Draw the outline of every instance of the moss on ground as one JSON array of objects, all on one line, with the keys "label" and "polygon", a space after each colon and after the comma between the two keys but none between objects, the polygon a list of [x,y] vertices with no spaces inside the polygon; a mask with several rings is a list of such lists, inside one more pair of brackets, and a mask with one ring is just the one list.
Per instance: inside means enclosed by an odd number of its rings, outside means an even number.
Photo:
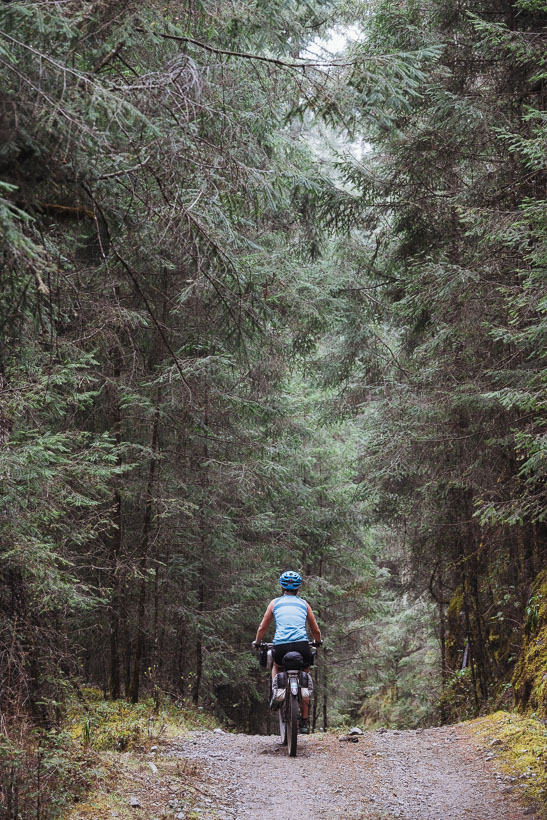
[{"label": "moss on ground", "polygon": [[547,727],[543,721],[513,713],[500,711],[471,721],[466,724],[482,743],[495,753],[499,767],[506,773],[516,778],[517,788],[525,798],[539,806],[543,816],[547,817]]},{"label": "moss on ground", "polygon": [[526,619],[524,627],[524,638],[523,647],[513,677],[513,685],[517,707],[522,711],[534,714],[542,719],[547,719],[547,570],[543,570],[537,577],[526,611]]}]

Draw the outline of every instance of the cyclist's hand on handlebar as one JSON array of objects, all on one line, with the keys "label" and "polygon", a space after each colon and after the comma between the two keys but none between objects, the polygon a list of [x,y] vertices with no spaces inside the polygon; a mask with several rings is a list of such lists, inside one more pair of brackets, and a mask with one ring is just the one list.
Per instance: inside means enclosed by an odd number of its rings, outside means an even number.
[{"label": "cyclist's hand on handlebar", "polygon": [[258,650],[260,648],[261,642],[254,640],[253,640],[251,645],[254,650]]}]

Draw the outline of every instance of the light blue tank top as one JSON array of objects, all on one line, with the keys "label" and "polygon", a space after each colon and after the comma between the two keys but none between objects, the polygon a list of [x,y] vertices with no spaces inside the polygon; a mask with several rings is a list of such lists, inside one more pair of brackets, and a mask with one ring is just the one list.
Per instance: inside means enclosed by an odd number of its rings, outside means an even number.
[{"label": "light blue tank top", "polygon": [[276,629],[273,641],[274,645],[308,640],[306,629],[307,609],[307,602],[303,599],[297,596],[289,595],[285,595],[276,599],[274,605],[273,612],[276,624]]}]

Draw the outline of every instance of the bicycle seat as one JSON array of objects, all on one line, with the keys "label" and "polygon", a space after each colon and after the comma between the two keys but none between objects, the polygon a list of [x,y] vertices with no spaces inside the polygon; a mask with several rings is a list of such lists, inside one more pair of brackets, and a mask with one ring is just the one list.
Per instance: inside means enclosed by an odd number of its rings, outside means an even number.
[{"label": "bicycle seat", "polygon": [[301,670],[304,666],[303,656],[298,652],[292,651],[285,654],[283,658],[283,665],[286,671],[293,670]]}]

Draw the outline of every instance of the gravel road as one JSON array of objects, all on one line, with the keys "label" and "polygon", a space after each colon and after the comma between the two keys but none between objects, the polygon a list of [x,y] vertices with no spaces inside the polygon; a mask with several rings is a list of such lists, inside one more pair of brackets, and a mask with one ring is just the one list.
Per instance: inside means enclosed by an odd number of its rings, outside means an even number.
[{"label": "gravel road", "polygon": [[514,779],[496,772],[487,752],[477,745],[462,725],[414,731],[381,730],[360,735],[358,742],[341,742],[333,735],[300,736],[298,758],[290,758],[276,737],[237,735],[214,732],[195,732],[188,738],[169,743],[163,754],[195,762],[200,770],[200,791],[193,809],[199,817],[220,820],[263,820],[280,817],[290,820],[389,820],[396,818],[412,820],[514,820],[539,815],[518,802],[519,784]]}]

